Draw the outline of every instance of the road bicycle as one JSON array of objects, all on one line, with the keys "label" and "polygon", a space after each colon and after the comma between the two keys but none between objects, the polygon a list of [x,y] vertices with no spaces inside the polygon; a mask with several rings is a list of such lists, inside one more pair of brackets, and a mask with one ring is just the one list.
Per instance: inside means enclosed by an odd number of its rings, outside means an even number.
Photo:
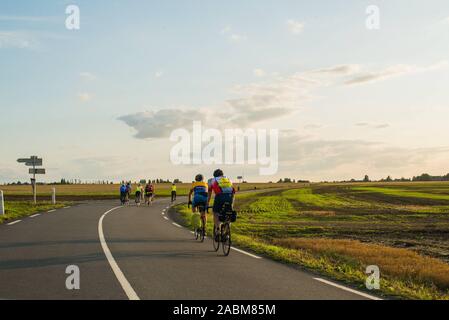
[{"label": "road bicycle", "polygon": [[[202,242],[204,242],[205,234],[206,234],[205,223],[205,219],[201,218],[201,214],[206,212],[206,205],[204,204],[199,204],[195,206],[197,208],[200,215],[201,224],[199,225],[194,225],[194,232],[195,240],[199,240],[198,239]],[[188,206],[190,209],[191,202],[190,203],[189,201]]]},{"label": "road bicycle", "polygon": [[221,242],[222,249],[225,256],[229,255],[232,243],[231,234],[231,223],[236,221],[237,213],[232,207],[232,204],[229,202],[225,202],[219,212],[219,219],[221,223],[219,233],[217,233],[217,229],[214,225],[213,244],[214,250],[218,252]]}]

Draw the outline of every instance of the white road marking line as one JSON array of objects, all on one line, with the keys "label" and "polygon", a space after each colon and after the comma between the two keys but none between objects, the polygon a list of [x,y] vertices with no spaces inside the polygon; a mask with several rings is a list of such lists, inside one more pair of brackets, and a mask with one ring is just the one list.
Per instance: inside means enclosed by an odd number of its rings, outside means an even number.
[{"label": "white road marking line", "polygon": [[262,259],[262,257],[254,255],[245,251],[243,251],[243,250],[232,247],[230,248],[232,249],[239,252],[247,255],[254,258],[258,259]]},{"label": "white road marking line", "polygon": [[164,216],[165,221],[166,220],[170,220],[168,218]]},{"label": "white road marking line", "polygon": [[63,207],[63,209],[67,209],[71,207],[72,206],[65,206],[67,207]]},{"label": "white road marking line", "polygon": [[195,232],[194,231],[190,231],[190,233],[195,234]]},{"label": "white road marking line", "polygon": [[56,211],[54,208],[53,210],[46,211],[49,213]]},{"label": "white road marking line", "polygon": [[9,225],[13,225],[22,221],[23,220],[18,220],[8,223],[7,224],[7,225],[11,226]]},{"label": "white road marking line", "polygon": [[162,215],[165,215],[164,211],[163,213],[162,211]]},{"label": "white road marking line", "polygon": [[31,215],[30,218],[34,218],[35,217],[40,216],[40,214],[33,214],[35,215]]},{"label": "white road marking line", "polygon": [[111,209],[104,213],[99,220],[98,226],[98,230],[100,242],[103,250],[108,261],[115,275],[126,294],[129,300],[140,300],[140,299],[126,278],[116,262],[109,249],[106,242],[103,231],[103,227],[102,223],[105,216],[112,211],[122,207],[120,206]]},{"label": "white road marking line", "polygon": [[181,228],[183,227],[178,224],[173,222],[172,224],[180,228]]},{"label": "white road marking line", "polygon": [[368,294],[340,285],[335,283],[321,278],[313,278],[316,280],[321,282],[338,288],[355,294],[365,297],[372,300],[384,300],[382,299]]}]

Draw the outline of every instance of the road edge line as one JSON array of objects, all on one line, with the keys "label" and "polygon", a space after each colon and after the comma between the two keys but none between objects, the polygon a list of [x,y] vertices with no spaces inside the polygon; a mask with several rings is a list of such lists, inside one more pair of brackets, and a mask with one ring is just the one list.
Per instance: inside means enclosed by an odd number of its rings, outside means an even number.
[{"label": "road edge line", "polygon": [[105,212],[100,218],[98,224],[98,231],[100,243],[104,253],[107,259],[109,264],[126,295],[127,295],[129,300],[140,300],[140,299],[132,287],[119,267],[112,254],[106,242],[103,231],[103,225],[102,225],[104,217],[109,213],[117,209],[122,207],[120,206],[111,209]]},{"label": "road edge line", "polygon": [[10,226],[20,222],[23,220],[18,220],[11,222],[6,224],[6,225]]},{"label": "road edge line", "polygon": [[359,295],[363,297],[368,298],[372,300],[383,300],[382,298],[376,297],[372,295],[367,294],[360,291],[355,290],[344,286],[321,278],[316,278],[314,277],[313,279],[318,281],[343,290]]},{"label": "road edge line", "polygon": [[256,259],[263,259],[262,257],[255,255],[245,251],[231,246],[231,249],[239,252],[243,254],[247,255]]}]

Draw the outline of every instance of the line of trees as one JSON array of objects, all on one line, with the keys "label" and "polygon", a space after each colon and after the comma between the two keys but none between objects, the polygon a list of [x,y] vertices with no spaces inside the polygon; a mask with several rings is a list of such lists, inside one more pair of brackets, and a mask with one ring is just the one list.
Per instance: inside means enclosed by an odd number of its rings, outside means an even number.
[{"label": "line of trees", "polygon": [[[425,173],[418,176],[414,176],[413,178],[403,178],[405,177],[397,178],[393,178],[390,176],[388,176],[377,181],[378,182],[400,182],[421,181],[449,181],[449,173],[443,176],[432,176],[426,173]],[[365,175],[364,179],[363,180],[351,179],[349,182],[370,182],[372,181],[376,182],[376,181],[376,180],[371,180],[368,175]],[[347,182],[349,181],[339,181],[342,182]]]}]

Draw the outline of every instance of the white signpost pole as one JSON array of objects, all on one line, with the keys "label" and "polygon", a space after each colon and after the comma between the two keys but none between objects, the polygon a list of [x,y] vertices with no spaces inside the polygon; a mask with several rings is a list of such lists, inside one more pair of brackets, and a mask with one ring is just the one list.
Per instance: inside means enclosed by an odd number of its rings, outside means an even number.
[{"label": "white signpost pole", "polygon": [[4,191],[0,190],[0,215],[4,215],[5,214],[4,203],[4,199],[3,192]]},{"label": "white signpost pole", "polygon": [[52,188],[52,204],[56,204],[56,188]]}]

